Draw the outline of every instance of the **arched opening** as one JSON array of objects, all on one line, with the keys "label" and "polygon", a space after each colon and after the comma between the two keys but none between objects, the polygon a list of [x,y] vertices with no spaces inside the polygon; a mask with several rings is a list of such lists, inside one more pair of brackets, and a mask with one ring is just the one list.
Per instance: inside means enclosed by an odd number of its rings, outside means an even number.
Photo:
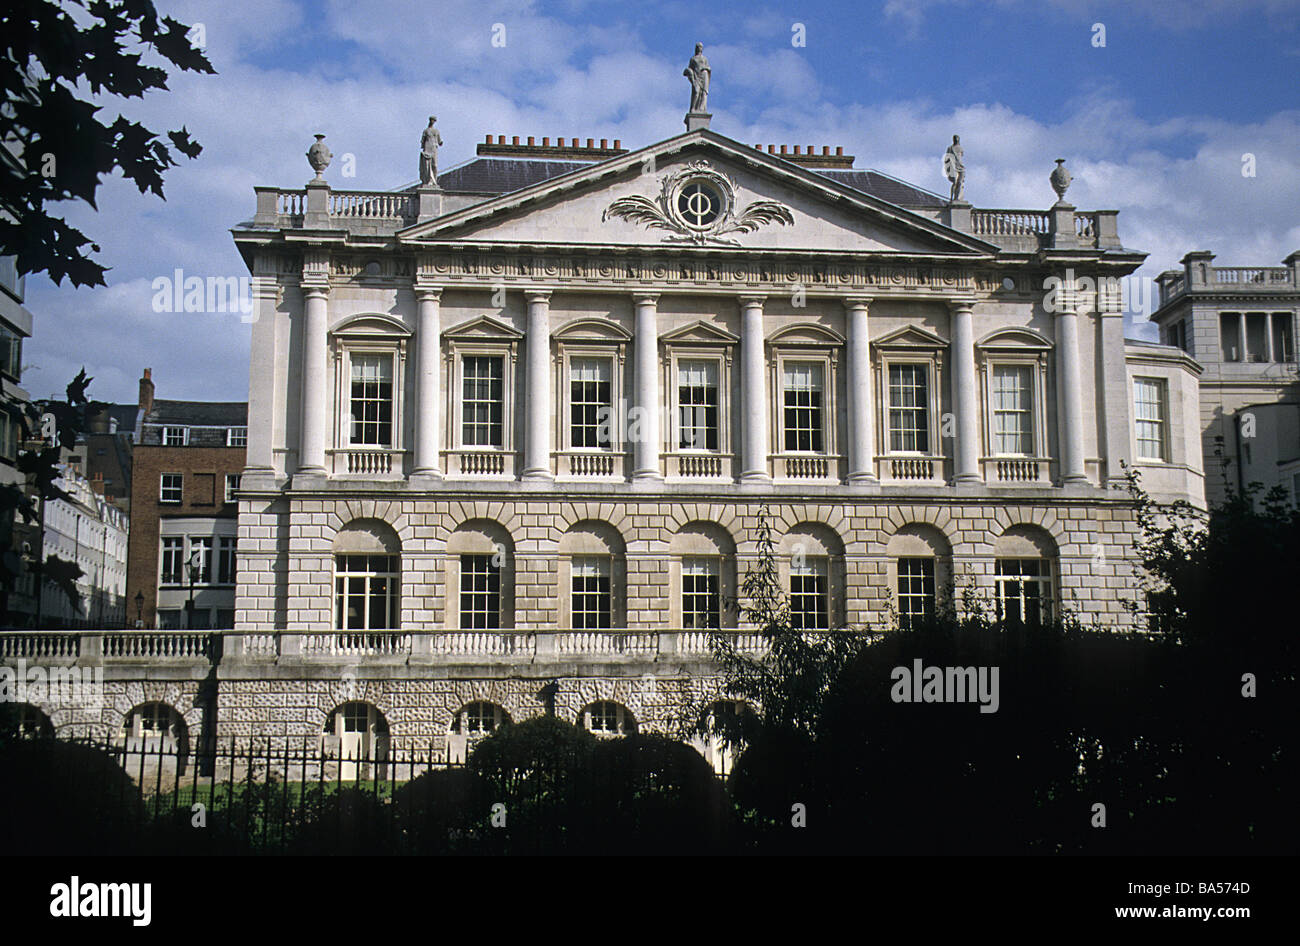
[{"label": "arched opening", "polygon": [[1054,620],[1057,615],[1058,587],[1057,546],[1050,534],[1037,526],[1015,525],[1006,530],[995,542],[994,585],[996,613],[998,620],[1014,625],[1039,626]]},{"label": "arched opening", "polygon": [[945,535],[937,528],[929,524],[913,523],[900,527],[890,539],[887,548],[889,575],[898,627],[903,630],[910,630],[932,621],[951,601],[950,591],[952,580],[951,547]]},{"label": "arched opening", "polygon": [[634,734],[637,730],[636,720],[631,712],[622,704],[612,701],[597,701],[587,705],[579,714],[579,726],[596,735],[602,737],[614,737]]},{"label": "arched opening", "polygon": [[55,737],[55,731],[51,720],[45,712],[35,705],[25,702],[7,703],[0,703],[0,733],[9,738],[24,739],[51,739]]},{"label": "arched opening", "polygon": [[845,606],[844,547],[838,535],[826,525],[819,523],[800,523],[791,528],[781,540],[779,566],[788,592],[791,625],[793,630],[824,631],[843,626]]},{"label": "arched opening", "polygon": [[141,775],[154,774],[161,778],[164,770],[170,775],[174,766],[176,774],[183,775],[189,751],[188,728],[184,719],[176,709],[162,701],[150,701],[138,705],[126,714],[119,736],[124,751],[123,762],[128,773]]},{"label": "arched opening", "polygon": [[371,703],[360,701],[349,701],[335,708],[327,717],[322,735],[322,746],[325,756],[339,760],[339,778],[344,781],[385,778],[390,745],[389,726],[383,714]]},{"label": "arched opening", "polygon": [[695,521],[684,524],[670,541],[670,585],[673,591],[670,611],[673,626],[689,630],[708,630],[735,627],[736,615],[733,604],[736,594],[736,545],[730,534],[716,523]]},{"label": "arched opening", "polygon": [[448,762],[452,764],[464,763],[476,743],[511,721],[509,714],[498,704],[487,701],[473,701],[462,707],[453,718],[448,735]]},{"label": "arched opening", "polygon": [[609,523],[592,520],[585,520],[572,525],[561,538],[559,548],[560,585],[567,593],[561,595],[561,625],[577,630],[604,630],[627,627],[624,609],[626,572],[625,545],[621,534]]},{"label": "arched opening", "polygon": [[500,524],[484,518],[462,523],[448,538],[446,560],[446,586],[448,593],[445,624],[448,628],[469,631],[491,631],[514,628],[514,544],[509,532]]},{"label": "arched opening", "polygon": [[[335,627],[340,630],[357,632],[395,630],[399,628],[400,574],[401,541],[391,526],[379,519],[356,519],[344,526],[334,537]],[[364,646],[366,642],[362,635],[352,645]]]}]

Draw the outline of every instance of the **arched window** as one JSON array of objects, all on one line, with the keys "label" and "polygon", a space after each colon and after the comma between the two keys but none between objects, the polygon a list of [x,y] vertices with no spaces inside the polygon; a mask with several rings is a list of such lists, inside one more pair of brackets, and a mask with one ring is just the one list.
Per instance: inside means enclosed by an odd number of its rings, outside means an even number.
[{"label": "arched window", "polygon": [[134,752],[184,755],[188,753],[188,739],[187,726],[183,718],[173,707],[163,702],[154,701],[140,704],[131,710],[125,717],[121,737],[127,751]]},{"label": "arched window", "polygon": [[379,519],[357,519],[347,524],[336,534],[333,544],[335,572],[335,625],[339,630],[360,631],[394,630],[400,627],[399,603],[401,542],[392,527]]},{"label": "arched window", "polygon": [[910,524],[902,527],[890,539],[887,550],[891,572],[890,583],[895,592],[894,602],[900,629],[908,630],[934,618],[946,600],[946,590],[951,582],[951,547],[942,532],[933,526],[925,524]]},{"label": "arched window", "polygon": [[997,619],[1010,623],[1036,626],[1052,620],[1055,614],[1057,546],[1050,535],[1039,527],[1021,525],[1009,528],[995,543],[995,572],[994,576]]},{"label": "arched window", "polygon": [[374,777],[385,778],[383,764],[387,761],[390,742],[389,727],[383,714],[371,703],[351,700],[342,704],[328,715],[322,734],[322,746],[326,754],[340,762],[339,779],[346,780],[370,777],[369,764],[379,764]]},{"label": "arched window", "polygon": [[469,753],[475,743],[511,721],[507,712],[498,704],[486,701],[475,701],[467,704],[458,711],[453,718],[447,740],[448,750],[448,762],[452,764],[461,764],[467,761]]},{"label": "arched window", "polygon": [[579,716],[579,724],[585,729],[599,736],[620,736],[634,734],[636,730],[636,722],[631,712],[622,704],[611,701],[596,701],[584,707]]},{"label": "arched window", "polygon": [[780,543],[781,559],[779,564],[788,590],[791,625],[794,630],[822,631],[841,626],[843,622],[845,589],[843,545],[838,536],[827,526],[817,523],[802,523],[792,527]]},{"label": "arched window", "polygon": [[562,537],[560,543],[561,625],[577,630],[603,630],[626,627],[624,596],[626,574],[625,547],[621,534],[610,524],[593,520],[586,520],[574,524]]},{"label": "arched window", "polygon": [[469,631],[490,631],[514,627],[514,546],[510,535],[499,523],[481,519],[463,523],[450,536],[447,543],[446,572],[447,603],[445,624],[448,628]]},{"label": "arched window", "polygon": [[696,521],[685,524],[672,538],[670,545],[670,583],[673,590],[670,605],[670,623],[675,627],[692,630],[705,630],[736,626],[736,613],[725,604],[736,596],[736,548],[733,538],[717,523]]},{"label": "arched window", "polygon": [[52,721],[39,707],[25,703],[0,703],[0,731],[11,738],[28,739],[54,739],[55,733]]}]

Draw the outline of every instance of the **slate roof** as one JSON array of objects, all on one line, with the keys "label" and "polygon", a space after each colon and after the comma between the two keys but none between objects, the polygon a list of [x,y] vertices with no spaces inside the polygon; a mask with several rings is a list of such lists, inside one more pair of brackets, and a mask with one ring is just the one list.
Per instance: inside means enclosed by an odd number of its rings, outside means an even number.
[{"label": "slate roof", "polygon": [[158,425],[247,426],[248,402],[220,402],[155,399],[152,408],[143,420],[146,425]]},{"label": "slate roof", "polygon": [[[571,161],[505,157],[479,157],[438,176],[439,185],[446,191],[491,194],[504,194],[593,165],[591,161]],[[946,199],[876,171],[808,168],[811,172],[900,207],[937,209],[946,206]]]}]

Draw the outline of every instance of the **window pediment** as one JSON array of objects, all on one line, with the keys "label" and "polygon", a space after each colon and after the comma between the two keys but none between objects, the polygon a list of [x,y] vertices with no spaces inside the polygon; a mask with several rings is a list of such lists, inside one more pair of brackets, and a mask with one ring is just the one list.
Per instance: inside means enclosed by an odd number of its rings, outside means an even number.
[{"label": "window pediment", "polygon": [[844,337],[830,329],[813,323],[798,323],[781,328],[768,337],[768,343],[782,345],[842,345],[845,341]]},{"label": "window pediment", "polygon": [[976,343],[976,347],[987,350],[1046,351],[1053,348],[1053,342],[1037,331],[1026,328],[1013,327],[999,329],[986,335]]},{"label": "window pediment", "polygon": [[409,338],[412,334],[411,330],[405,326],[401,320],[394,317],[378,313],[363,313],[345,318],[334,327],[331,334],[338,336],[360,338],[372,337],[393,338]]},{"label": "window pediment", "polygon": [[443,336],[448,339],[468,341],[476,340],[515,341],[523,337],[523,334],[511,326],[490,316],[480,316],[471,320],[444,331]]},{"label": "window pediment", "polygon": [[552,333],[554,339],[563,341],[576,342],[584,341],[627,342],[631,340],[631,334],[621,326],[611,321],[597,318],[582,318],[567,323]]},{"label": "window pediment", "polygon": [[702,320],[698,320],[693,323],[674,330],[661,336],[661,341],[676,344],[698,343],[713,344],[733,344],[739,342],[739,337],[723,329]]},{"label": "window pediment", "polygon": [[871,345],[879,350],[922,350],[927,351],[946,350],[950,343],[938,335],[916,325],[908,325],[874,340]]}]

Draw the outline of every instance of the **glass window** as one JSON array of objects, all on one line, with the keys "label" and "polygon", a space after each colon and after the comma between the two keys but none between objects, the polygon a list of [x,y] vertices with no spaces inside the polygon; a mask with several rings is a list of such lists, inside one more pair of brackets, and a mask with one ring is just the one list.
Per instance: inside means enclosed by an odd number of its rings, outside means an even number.
[{"label": "glass window", "polygon": [[690,629],[715,629],[720,627],[721,610],[720,563],[716,558],[689,558],[682,561],[682,611],[683,627]]},{"label": "glass window", "polygon": [[212,578],[213,538],[209,536],[192,536],[189,540],[189,552],[187,556],[187,568],[184,579],[188,583],[191,579],[190,568],[194,569],[192,583],[199,584],[210,584]]},{"label": "glass window", "polygon": [[351,415],[350,442],[357,445],[392,446],[393,410],[393,358],[388,354],[353,354],[351,360]]},{"label": "glass window", "polygon": [[679,448],[689,450],[703,450],[716,451],[719,447],[718,361],[680,361],[678,370]]},{"label": "glass window", "polygon": [[335,572],[336,624],[340,630],[389,630],[398,628],[398,556],[384,555],[344,554],[336,556]]},{"label": "glass window", "polygon": [[227,430],[227,446],[238,447],[247,445],[247,427],[232,427]]},{"label": "glass window", "polygon": [[233,536],[224,536],[219,538],[218,567],[218,584],[235,584],[237,575],[237,562],[236,558],[237,538]]},{"label": "glass window", "polygon": [[496,556],[490,554],[460,555],[460,627],[464,630],[495,630],[500,628],[501,602],[501,569]]},{"label": "glass window", "polygon": [[504,443],[503,434],[504,395],[503,390],[503,358],[491,356],[467,356],[463,360],[462,416],[463,420],[462,431],[464,446],[502,447]]},{"label": "glass window", "polygon": [[608,359],[574,358],[570,366],[570,386],[571,446],[575,448],[609,448],[611,440],[609,426],[612,404],[611,364]]},{"label": "glass window", "polygon": [[608,629],[612,627],[612,585],[609,559],[602,557],[579,557],[571,562],[572,626],[578,630],[591,630]]},{"label": "glass window", "polygon": [[935,562],[933,558],[916,557],[898,559],[898,594],[900,627],[905,630],[911,629],[919,622],[932,618],[935,612]]},{"label": "glass window", "polygon": [[241,478],[241,474],[226,474],[225,479],[224,501],[227,503],[235,502],[235,495],[240,487]]},{"label": "glass window", "polygon": [[16,380],[21,380],[22,337],[5,326],[0,326],[0,371]]},{"label": "glass window", "polygon": [[453,728],[455,732],[471,735],[490,733],[506,721],[506,715],[499,705],[484,701],[476,701],[467,705],[458,715]]},{"label": "glass window", "polygon": [[994,454],[1033,456],[1032,384],[1033,368],[1026,365],[1003,365],[994,367],[992,376],[993,400],[993,444]]},{"label": "glass window", "polygon": [[1014,624],[1039,625],[1050,618],[1052,587],[1050,563],[1044,559],[998,559],[995,564],[995,593],[998,619]]},{"label": "glass window", "polygon": [[1272,339],[1273,361],[1287,363],[1296,362],[1293,334],[1292,314],[1283,312],[1272,313]]},{"label": "glass window", "polygon": [[1224,362],[1235,362],[1242,360],[1241,318],[1239,313],[1230,313],[1226,312],[1220,314],[1221,357]]},{"label": "glass window", "polygon": [[787,362],[784,368],[784,449],[788,452],[822,452],[824,448],[823,435],[823,370],[820,364]]},{"label": "glass window", "polygon": [[1162,379],[1146,378],[1134,378],[1135,417],[1138,459],[1164,461],[1168,460],[1166,447],[1167,403],[1166,382]]},{"label": "glass window", "polygon": [[583,719],[590,732],[611,735],[625,735],[635,731],[635,724],[631,716],[621,704],[610,701],[599,701],[589,705],[583,712]]},{"label": "glass window", "polygon": [[795,630],[828,630],[830,625],[829,616],[829,604],[828,561],[822,558],[807,558],[800,562],[792,563],[790,582],[790,605],[791,627]]},{"label": "glass window", "polygon": [[182,583],[185,579],[183,537],[162,537],[162,542],[160,583],[165,585]]},{"label": "glass window", "polygon": [[180,426],[170,426],[164,427],[163,434],[163,446],[174,447],[187,445],[189,432],[188,428]]},{"label": "glass window", "polygon": [[160,487],[159,502],[164,503],[173,503],[178,504],[182,502],[183,494],[183,475],[178,473],[165,473],[160,475]]},{"label": "glass window", "polygon": [[917,364],[892,364],[889,369],[889,437],[891,452],[929,452],[928,411],[928,366]]},{"label": "glass window", "polygon": [[1246,313],[1246,343],[1247,361],[1254,363],[1262,363],[1268,361],[1267,317],[1265,313],[1259,312]]}]

